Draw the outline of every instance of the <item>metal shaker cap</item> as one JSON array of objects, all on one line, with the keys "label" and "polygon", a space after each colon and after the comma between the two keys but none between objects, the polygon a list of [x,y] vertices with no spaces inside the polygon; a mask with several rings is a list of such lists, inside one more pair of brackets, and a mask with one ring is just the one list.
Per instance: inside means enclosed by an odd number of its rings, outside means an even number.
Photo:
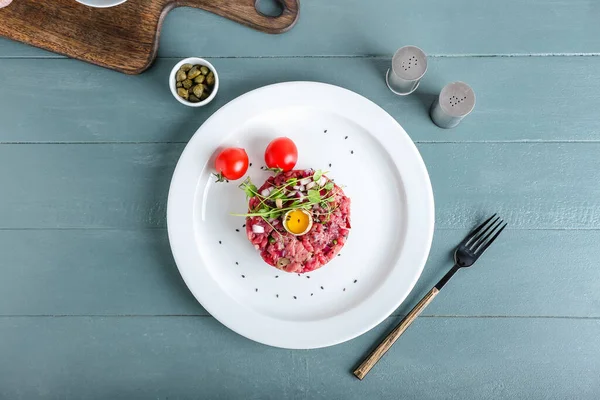
[{"label": "metal shaker cap", "polygon": [[430,116],[433,122],[438,126],[442,128],[452,128],[458,125],[462,119],[466,116],[473,110],[475,103],[475,94],[470,86],[463,82],[454,82],[445,86],[438,97],[431,106],[430,112]]},{"label": "metal shaker cap", "polygon": [[397,50],[392,59],[392,64],[386,75],[386,83],[391,91],[398,95],[407,95],[415,91],[419,85],[421,79],[424,75],[427,69],[427,58],[424,52],[419,48],[415,46],[406,46]]}]

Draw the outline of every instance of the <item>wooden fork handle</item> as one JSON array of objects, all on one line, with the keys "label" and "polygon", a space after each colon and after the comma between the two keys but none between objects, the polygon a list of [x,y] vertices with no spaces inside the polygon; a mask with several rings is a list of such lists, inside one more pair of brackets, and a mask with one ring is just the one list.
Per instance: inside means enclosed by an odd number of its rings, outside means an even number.
[{"label": "wooden fork handle", "polygon": [[354,372],[354,375],[358,378],[362,380],[375,365],[385,354],[412,323],[431,302],[440,291],[435,287],[429,291],[407,315],[390,333],[365,359]]}]

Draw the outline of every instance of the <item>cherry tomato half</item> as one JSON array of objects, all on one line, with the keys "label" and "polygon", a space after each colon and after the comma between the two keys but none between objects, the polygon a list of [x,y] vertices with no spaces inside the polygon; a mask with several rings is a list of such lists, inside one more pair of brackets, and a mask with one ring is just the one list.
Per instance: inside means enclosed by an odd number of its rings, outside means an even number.
[{"label": "cherry tomato half", "polygon": [[244,149],[240,148],[226,148],[219,153],[215,162],[215,167],[217,174],[218,182],[221,182],[225,180],[236,180],[244,176],[247,171],[249,163],[248,155]]},{"label": "cherry tomato half", "polygon": [[270,142],[265,151],[265,161],[268,168],[280,169],[285,172],[293,169],[297,162],[298,156],[297,148],[294,142],[290,139],[286,137],[280,137]]}]

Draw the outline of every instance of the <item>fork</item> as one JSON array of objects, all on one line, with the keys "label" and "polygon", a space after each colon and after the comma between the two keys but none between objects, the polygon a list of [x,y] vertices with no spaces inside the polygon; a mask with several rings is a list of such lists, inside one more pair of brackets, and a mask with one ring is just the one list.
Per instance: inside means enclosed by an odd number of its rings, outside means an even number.
[{"label": "fork", "polygon": [[454,258],[455,264],[449,271],[419,302],[391,332],[363,361],[355,370],[354,374],[358,379],[362,380],[376,364],[386,353],[421,313],[432,301],[444,286],[454,275],[459,269],[472,266],[496,239],[505,228],[507,224],[495,214],[488,219],[476,228],[458,245],[454,253]]}]

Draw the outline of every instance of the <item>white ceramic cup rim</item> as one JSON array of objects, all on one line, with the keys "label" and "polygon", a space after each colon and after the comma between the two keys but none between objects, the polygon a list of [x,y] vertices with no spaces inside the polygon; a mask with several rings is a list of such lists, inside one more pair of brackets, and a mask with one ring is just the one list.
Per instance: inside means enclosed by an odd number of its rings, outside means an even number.
[{"label": "white ceramic cup rim", "polygon": [[91,7],[100,8],[107,8],[116,6],[121,4],[127,1],[128,0],[75,0],[80,3]]}]

